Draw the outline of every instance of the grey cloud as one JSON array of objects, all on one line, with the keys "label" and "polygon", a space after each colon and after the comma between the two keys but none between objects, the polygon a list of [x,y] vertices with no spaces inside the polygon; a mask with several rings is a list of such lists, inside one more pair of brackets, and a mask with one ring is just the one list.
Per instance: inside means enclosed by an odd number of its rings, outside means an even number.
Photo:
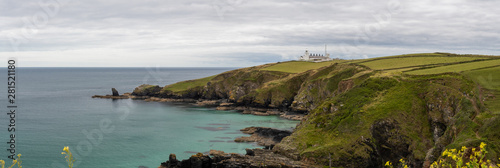
[{"label": "grey cloud", "polygon": [[[182,1],[166,0],[126,1],[112,0],[108,1],[88,0],[82,1],[70,0],[68,4],[61,7],[59,13],[50,19],[46,26],[37,29],[38,33],[30,36],[28,41],[21,44],[20,51],[36,51],[42,55],[46,52],[64,50],[85,50],[91,54],[94,48],[120,50],[124,53],[136,53],[146,51],[150,54],[143,57],[171,59],[172,52],[187,59],[208,57],[206,62],[198,65],[212,65],[233,64],[238,62],[257,63],[273,61],[283,61],[283,58],[293,58],[305,48],[322,47],[325,43],[332,47],[332,52],[342,55],[346,55],[339,46],[346,45],[359,51],[359,57],[366,56],[371,57],[398,54],[409,52],[430,52],[441,51],[462,53],[471,51],[481,54],[497,54],[500,41],[500,32],[497,28],[500,24],[496,21],[500,17],[496,7],[500,5],[499,1],[472,1],[468,0],[456,1],[449,0],[441,1],[424,0],[420,1],[396,0],[373,1],[369,0],[342,1],[322,0],[303,1],[295,0],[282,1],[276,0],[195,0]],[[37,0],[18,1],[10,0],[0,0],[2,19],[0,35],[4,37],[10,33],[20,33],[23,29],[23,18],[30,18],[38,12],[43,12]],[[1,38],[0,55],[12,55],[8,38]],[[401,4],[399,10],[393,11],[388,10],[394,2]],[[50,2],[53,0],[42,0],[42,2]]]}]

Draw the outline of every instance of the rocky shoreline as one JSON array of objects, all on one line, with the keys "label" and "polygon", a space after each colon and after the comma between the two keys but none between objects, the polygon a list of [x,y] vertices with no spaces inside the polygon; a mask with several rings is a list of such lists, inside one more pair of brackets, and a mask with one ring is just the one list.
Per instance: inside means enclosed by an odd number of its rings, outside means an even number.
[{"label": "rocky shoreline", "polygon": [[160,164],[159,168],[251,168],[270,167],[275,168],[292,168],[313,167],[312,165],[308,165],[301,162],[292,160],[282,155],[274,153],[270,150],[266,149],[246,149],[247,153],[243,155],[235,153],[226,153],[222,151],[212,150],[209,153],[209,155],[205,155],[200,153],[193,155],[188,159],[178,161],[175,154],[170,154],[169,160]]},{"label": "rocky shoreline", "polygon": [[235,139],[235,142],[256,142],[261,145],[266,147],[263,149],[246,149],[246,154],[244,155],[233,153],[226,153],[222,151],[214,150],[210,150],[209,154],[207,155],[200,153],[193,155],[188,159],[178,161],[175,154],[170,154],[169,159],[161,164],[159,168],[220,168],[247,167],[251,168],[264,167],[300,168],[303,167],[315,167],[312,165],[308,165],[302,162],[294,160],[280,154],[273,152],[271,149],[285,137],[290,135],[292,131],[287,131],[264,127],[249,127],[239,130],[245,133],[252,135],[249,137],[240,137]]},{"label": "rocky shoreline", "polygon": [[188,103],[196,106],[209,107],[215,107],[216,110],[221,110],[226,111],[233,110],[241,112],[243,114],[248,114],[262,116],[266,116],[275,115],[285,119],[294,120],[299,121],[303,119],[305,115],[301,113],[298,113],[280,110],[281,109],[265,108],[254,107],[238,106],[233,103],[229,103],[227,99],[215,100],[210,100],[183,98],[164,98],[149,96],[138,96],[131,93],[125,93],[120,96],[113,87],[113,93],[117,93],[112,95],[95,95],[91,98],[112,99],[132,99],[143,100],[149,102],[177,102]]}]

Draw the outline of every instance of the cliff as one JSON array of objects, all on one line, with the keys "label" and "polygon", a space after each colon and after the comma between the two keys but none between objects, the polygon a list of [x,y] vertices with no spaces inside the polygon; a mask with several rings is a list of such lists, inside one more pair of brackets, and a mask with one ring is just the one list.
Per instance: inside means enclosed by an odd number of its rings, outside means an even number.
[{"label": "cliff", "polygon": [[300,62],[289,62],[270,64],[235,70],[202,79],[182,82],[163,87],[146,85],[136,88],[132,94],[136,96],[149,96],[161,98],[219,100],[236,107],[240,106],[273,109],[284,112],[292,111],[307,114],[291,135],[285,138],[272,149],[276,152],[294,159],[321,165],[332,165],[338,167],[382,167],[386,161],[396,162],[403,157],[413,167],[426,167],[440,157],[440,153],[446,148],[458,148],[462,146],[476,147],[482,142],[488,143],[488,159],[497,160],[500,150],[500,110],[498,98],[500,91],[500,57],[469,55],[459,55],[444,53],[407,55],[361,60],[341,60],[320,63]]}]

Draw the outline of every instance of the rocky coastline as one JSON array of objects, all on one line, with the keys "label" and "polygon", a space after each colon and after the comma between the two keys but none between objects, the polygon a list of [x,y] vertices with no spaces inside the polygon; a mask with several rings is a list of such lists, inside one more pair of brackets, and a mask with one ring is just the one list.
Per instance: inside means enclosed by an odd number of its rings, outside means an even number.
[{"label": "rocky coastline", "polygon": [[280,167],[287,168],[314,167],[313,165],[308,165],[302,162],[291,159],[285,156],[272,151],[272,148],[284,138],[292,133],[291,131],[281,130],[264,127],[248,127],[240,130],[244,133],[252,135],[249,137],[240,137],[233,140],[236,142],[256,142],[261,145],[266,147],[263,149],[246,149],[246,154],[244,155],[236,153],[226,153],[222,151],[215,150],[211,150],[208,155],[202,153],[198,153],[185,160],[178,161],[175,154],[170,154],[169,159],[161,164],[159,168],[218,168],[247,167]]},{"label": "rocky coastline", "polygon": [[174,154],[170,154],[169,159],[165,162],[161,163],[160,168],[258,168],[262,167],[283,168],[292,168],[313,167],[312,165],[308,165],[302,162],[292,160],[282,155],[274,153],[270,150],[266,149],[246,149],[246,153],[245,155],[234,153],[226,153],[222,151],[212,150],[207,155],[200,153],[193,155],[189,158],[181,161],[177,160],[176,155]]},{"label": "rocky coastline", "polygon": [[240,112],[243,114],[248,114],[262,116],[266,116],[275,115],[285,119],[300,121],[304,118],[305,114],[296,112],[286,111],[274,108],[268,108],[243,106],[239,106],[234,103],[230,103],[227,99],[211,100],[200,99],[184,98],[163,98],[145,95],[139,95],[132,93],[126,93],[119,95],[116,89],[112,88],[113,93],[117,93],[110,95],[95,95],[91,98],[112,99],[130,99],[143,100],[149,102],[177,102],[186,103],[197,106],[204,107],[210,107],[219,110],[227,111],[232,110]]}]

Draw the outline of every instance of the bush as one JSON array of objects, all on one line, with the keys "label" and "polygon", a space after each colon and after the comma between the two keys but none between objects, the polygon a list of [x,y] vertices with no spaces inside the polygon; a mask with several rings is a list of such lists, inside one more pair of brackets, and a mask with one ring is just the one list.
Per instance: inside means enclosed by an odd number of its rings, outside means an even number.
[{"label": "bush", "polygon": [[[458,168],[496,168],[500,167],[500,164],[495,164],[490,160],[485,159],[486,154],[488,153],[485,148],[486,144],[482,142],[479,147],[479,151],[475,150],[478,148],[471,147],[473,148],[468,148],[464,146],[459,150],[455,149],[447,149],[443,152],[441,156],[442,158],[435,162],[429,167],[433,168],[444,168],[442,167],[451,168],[455,167]],[[407,168],[404,158],[400,160],[401,163],[399,167]],[[385,164],[386,167],[393,168],[392,162],[388,161]]]}]

